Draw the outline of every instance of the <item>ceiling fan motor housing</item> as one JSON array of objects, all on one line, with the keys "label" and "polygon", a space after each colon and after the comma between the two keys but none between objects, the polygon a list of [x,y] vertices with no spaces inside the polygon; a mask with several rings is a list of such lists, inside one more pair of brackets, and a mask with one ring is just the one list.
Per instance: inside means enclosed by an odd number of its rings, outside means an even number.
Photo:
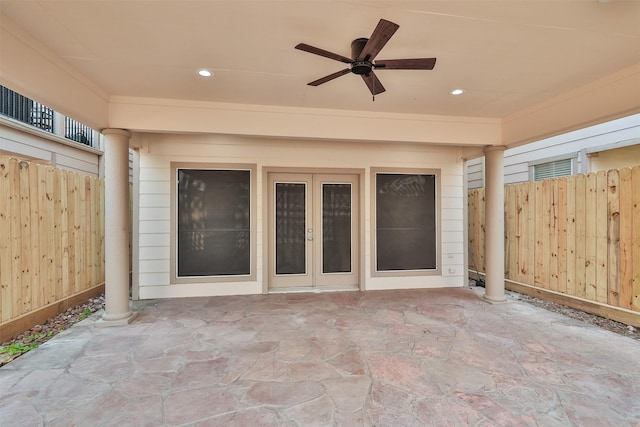
[{"label": "ceiling fan motor housing", "polygon": [[360,54],[368,41],[368,39],[366,38],[360,38],[353,40],[351,44],[351,57],[355,60],[362,59],[364,58],[360,58]]},{"label": "ceiling fan motor housing", "polygon": [[372,63],[364,58],[360,58],[361,53],[368,40],[367,38],[359,38],[354,40],[351,44],[351,57],[355,60],[351,65],[351,70],[354,74],[361,75],[369,75],[372,69],[373,65]]}]

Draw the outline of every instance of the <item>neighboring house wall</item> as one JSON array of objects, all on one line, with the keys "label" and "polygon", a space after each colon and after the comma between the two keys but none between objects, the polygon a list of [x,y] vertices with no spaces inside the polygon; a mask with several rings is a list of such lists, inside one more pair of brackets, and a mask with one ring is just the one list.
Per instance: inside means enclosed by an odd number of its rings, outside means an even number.
[{"label": "neighboring house wall", "polygon": [[[515,183],[532,180],[533,175],[532,170],[535,165],[558,160],[571,159],[573,166],[573,173],[585,173],[640,164],[640,114],[631,116],[549,138],[505,151],[504,168],[505,184]],[[467,161],[467,180],[469,188],[479,188],[484,186],[484,158],[477,158]]]},{"label": "neighboring house wall", "polygon": [[[62,169],[97,177],[103,177],[102,164],[102,151],[58,136],[6,118],[0,117],[0,153],[38,163],[47,164]],[[133,183],[133,153],[130,149],[129,158],[129,182]]]},{"label": "neighboring house wall", "polygon": [[625,167],[640,164],[640,140],[637,145],[630,146],[622,148],[614,149],[587,154],[590,167],[588,172],[593,172],[601,170],[619,169]]},{"label": "neighboring house wall", "polygon": [[80,144],[16,121],[0,117],[0,153],[19,158],[39,163],[48,164],[58,168],[93,176],[100,176],[100,160],[102,151]]},{"label": "neighboring house wall", "polygon": [[[267,260],[269,255],[268,224],[265,218],[268,214],[268,186],[266,182],[267,171],[278,169],[321,171],[359,170],[361,191],[360,209],[362,221],[360,225],[358,268],[361,273],[358,287],[363,290],[464,286],[464,256],[465,251],[464,230],[463,162],[455,148],[414,144],[299,141],[213,135],[177,135],[135,134],[131,142],[137,147],[139,167],[135,172],[134,186],[138,187],[139,199],[133,203],[139,214],[137,223],[132,226],[137,233],[133,251],[139,255],[138,264],[134,266],[134,292],[138,292],[141,299],[187,296],[260,293],[268,291]],[[209,283],[178,283],[171,278],[172,250],[171,200],[172,194],[172,162],[224,165],[247,164],[255,168],[255,185],[253,197],[257,219],[253,254],[256,258],[255,280]],[[438,169],[440,183],[436,209],[439,232],[438,250],[439,260],[438,271],[411,275],[395,274],[391,277],[381,277],[372,272],[374,216],[372,185],[372,168],[385,168],[401,172],[411,169]]]}]

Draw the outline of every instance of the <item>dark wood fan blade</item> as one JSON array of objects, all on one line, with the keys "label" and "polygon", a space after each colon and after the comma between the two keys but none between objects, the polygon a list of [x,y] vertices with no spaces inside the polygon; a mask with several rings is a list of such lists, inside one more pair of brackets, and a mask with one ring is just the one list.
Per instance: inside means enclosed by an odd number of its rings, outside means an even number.
[{"label": "dark wood fan blade", "polygon": [[362,51],[360,55],[360,58],[373,62],[373,60],[380,51],[383,48],[399,27],[396,23],[381,19]]},{"label": "dark wood fan blade", "polygon": [[376,95],[385,91],[386,90],[377,77],[373,71],[366,75],[361,75],[364,81],[372,94],[372,95]]},{"label": "dark wood fan blade", "polygon": [[308,85],[313,86],[317,86],[321,84],[325,83],[343,75],[347,74],[351,71],[348,67],[347,69],[342,70],[319,79],[312,82],[308,83]]},{"label": "dark wood fan blade", "polygon": [[350,64],[353,60],[344,56],[337,54],[315,47],[302,43],[295,46],[296,49],[304,51],[321,56],[336,60],[345,63]]},{"label": "dark wood fan blade", "polygon": [[403,69],[410,70],[408,69],[423,70],[432,70],[434,67],[436,62],[436,58],[416,58],[414,59],[405,59],[383,60],[376,61],[374,66],[377,70],[390,69]]}]

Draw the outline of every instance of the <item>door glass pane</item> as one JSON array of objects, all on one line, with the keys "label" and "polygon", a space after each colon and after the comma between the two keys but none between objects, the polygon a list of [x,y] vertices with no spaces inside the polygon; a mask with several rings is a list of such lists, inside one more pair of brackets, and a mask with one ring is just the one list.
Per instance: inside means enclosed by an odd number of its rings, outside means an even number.
[{"label": "door glass pane", "polygon": [[250,171],[242,170],[212,170],[178,169],[177,208],[177,273],[178,277],[195,276],[244,275],[250,274],[251,255],[250,240]]},{"label": "door glass pane", "polygon": [[351,272],[351,231],[352,223],[351,219],[352,211],[351,184],[322,184],[322,263],[323,273],[344,273]]},{"label": "door glass pane", "polygon": [[275,183],[275,230],[276,274],[280,275],[291,274],[306,274],[306,268],[306,183]]},{"label": "door glass pane", "polygon": [[436,232],[435,175],[399,174],[376,174],[376,249],[377,271],[435,269],[437,252],[436,241]]}]

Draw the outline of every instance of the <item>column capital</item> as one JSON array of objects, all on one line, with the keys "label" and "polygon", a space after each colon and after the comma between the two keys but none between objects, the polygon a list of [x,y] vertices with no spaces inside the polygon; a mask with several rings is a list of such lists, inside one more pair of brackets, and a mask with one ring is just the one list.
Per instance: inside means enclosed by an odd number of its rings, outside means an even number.
[{"label": "column capital", "polygon": [[502,145],[495,145],[491,146],[488,146],[483,149],[483,152],[486,153],[497,151],[504,151],[508,148],[506,146]]},{"label": "column capital", "polygon": [[128,130],[116,128],[106,128],[101,130],[102,135],[116,135],[125,136],[126,138],[130,138],[131,134]]}]

